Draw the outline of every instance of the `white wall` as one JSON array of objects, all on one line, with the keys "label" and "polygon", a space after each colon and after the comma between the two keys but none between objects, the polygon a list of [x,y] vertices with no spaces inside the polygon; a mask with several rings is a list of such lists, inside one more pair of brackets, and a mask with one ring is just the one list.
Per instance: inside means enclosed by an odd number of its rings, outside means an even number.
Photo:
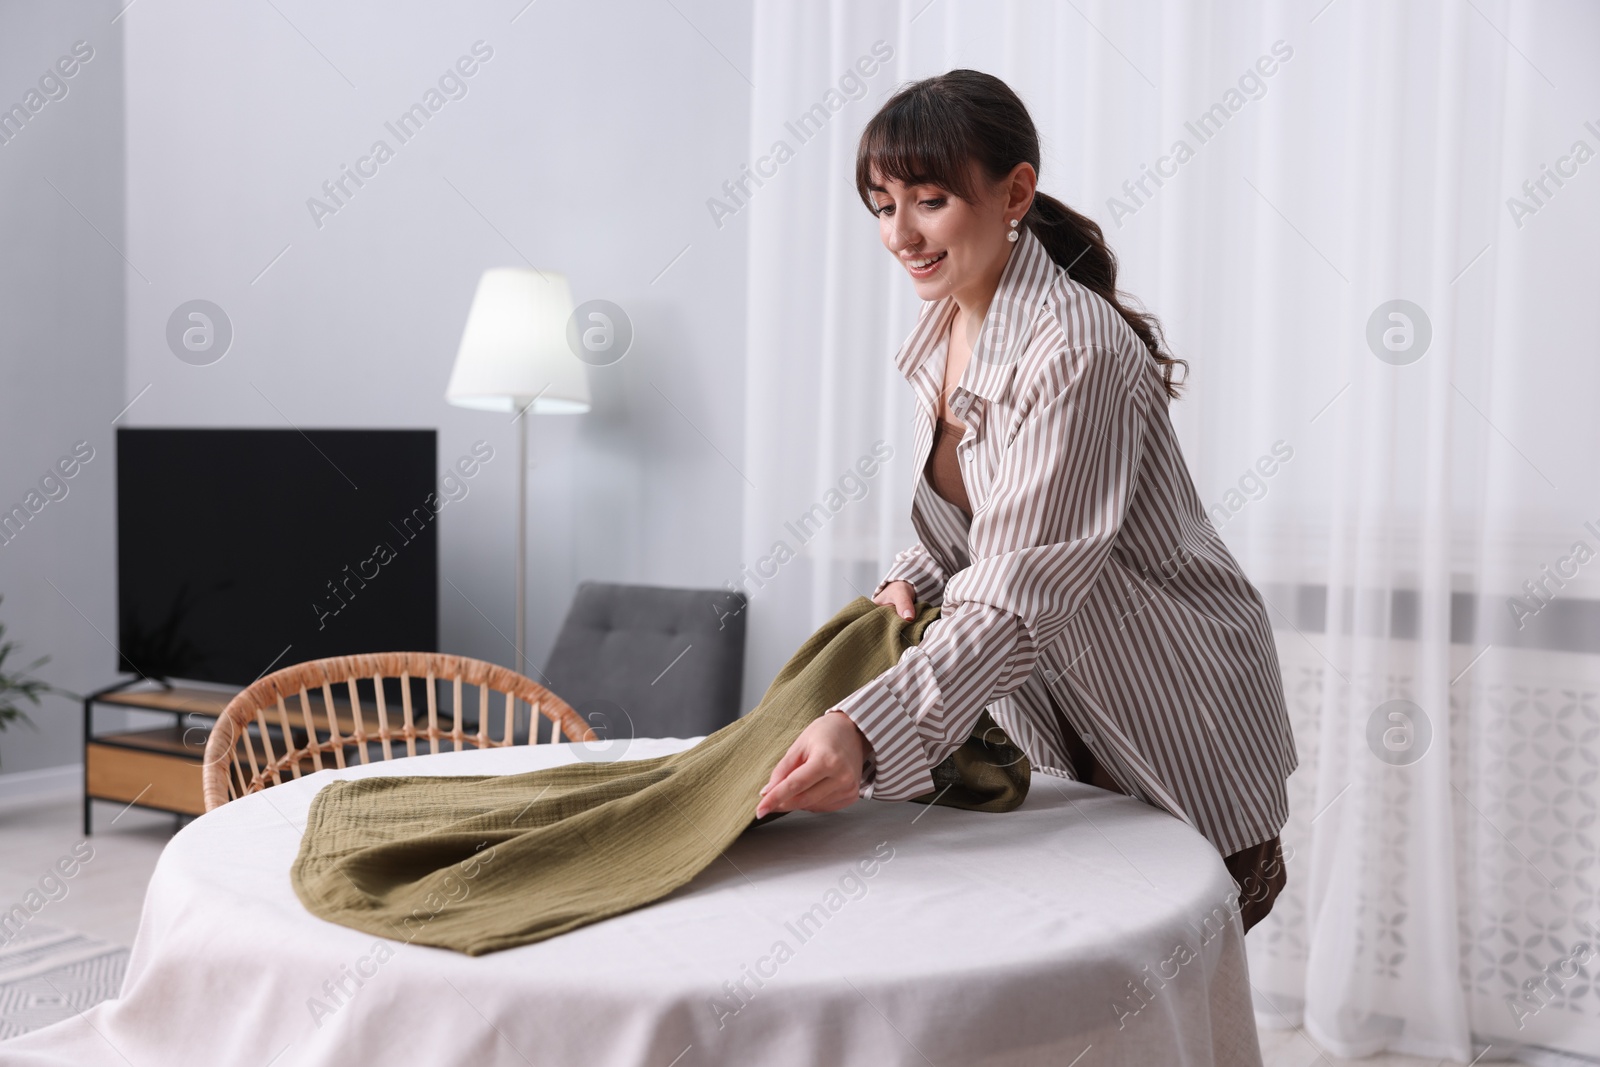
[{"label": "white wall", "polygon": [[[600,297],[619,303],[636,323],[635,347],[618,365],[593,370],[594,413],[579,417],[536,417],[530,429],[530,658],[540,664],[580,577],[714,585],[738,548],[739,481],[700,435],[738,452],[744,246],[731,229],[710,232],[701,201],[744,152],[749,87],[699,34],[733,58],[748,50],[748,26],[738,2],[679,4],[700,33],[669,5],[538,3],[517,15],[520,4],[305,4],[222,6],[184,1],[128,13],[129,256],[150,281],[129,280],[128,391],[152,386],[129,415],[139,425],[438,426],[442,465],[487,438],[498,455],[442,518],[442,639],[445,649],[512,663],[512,593],[514,429],[505,417],[450,408],[441,397],[474,288],[484,267],[530,263],[567,272],[577,301]],[[172,308],[193,297],[213,300],[229,314],[237,334],[231,352],[213,366],[187,366],[168,351],[163,330]],[[480,40],[492,54],[408,144],[385,129]],[[396,154],[318,228],[306,202],[382,138]],[[687,244],[692,248],[663,278],[654,279]]]},{"label": "white wall", "polygon": [[[48,653],[52,661],[35,672],[57,686],[80,692],[115,681],[116,653],[101,633],[114,640],[113,419],[123,405],[123,203],[123,57],[116,2],[69,4],[8,4],[0,8],[0,108],[37,106],[20,130],[6,124],[0,150],[0,512],[30,502],[39,509],[13,538],[0,544],[0,620],[22,648],[6,663],[9,670]],[[9,774],[79,762],[79,708],[70,698],[51,696],[30,712],[38,730],[18,724],[0,735],[0,771]],[[94,455],[71,479],[39,485],[41,478],[81,440]],[[72,77],[61,77],[55,62],[71,55],[76,41],[88,61],[64,63]]]},{"label": "white wall", "polygon": [[[444,649],[513,664],[513,633],[514,429],[506,417],[448,407],[442,395],[473,291],[483,268],[527,263],[568,273],[577,302],[602,297],[623,306],[637,331],[632,351],[617,365],[590,370],[595,409],[588,416],[537,416],[531,424],[529,659],[542,665],[577,581],[587,578],[712,587],[737,574],[742,478],[725,458],[742,454],[745,230],[737,218],[716,229],[704,203],[747,156],[749,14],[738,0],[501,3],[316,5],[298,0],[227,6],[182,0],[133,6],[118,22],[126,35],[126,372],[111,359],[121,337],[100,341],[102,400],[90,406],[61,373],[25,392],[58,390],[104,421],[137,396],[123,423],[138,426],[438,427],[441,466],[486,438],[497,455],[441,517],[441,638]],[[114,638],[109,450],[94,471],[102,494],[54,525],[93,546],[94,568],[73,577],[93,624]],[[181,362],[166,346],[166,321],[179,304],[200,297],[222,306],[236,334],[223,359],[205,367]],[[493,53],[407,144],[385,129],[480,40]],[[319,229],[306,202],[382,137],[395,152]],[[81,432],[61,414],[37,413],[26,459],[3,457],[8,493]],[[94,631],[34,594],[46,621],[26,635],[41,652],[75,647]],[[116,275],[108,250],[74,218],[53,222],[41,244],[74,233],[80,258]],[[60,255],[31,298],[83,303]],[[113,680],[111,652],[91,651],[92,684]],[[44,65],[62,32],[48,35],[22,70]],[[14,49],[10,7],[0,14],[0,39]],[[76,731],[48,760],[75,759]],[[7,379],[29,371],[7,352]],[[99,314],[121,319],[109,292]],[[6,271],[28,269],[6,252]]]}]

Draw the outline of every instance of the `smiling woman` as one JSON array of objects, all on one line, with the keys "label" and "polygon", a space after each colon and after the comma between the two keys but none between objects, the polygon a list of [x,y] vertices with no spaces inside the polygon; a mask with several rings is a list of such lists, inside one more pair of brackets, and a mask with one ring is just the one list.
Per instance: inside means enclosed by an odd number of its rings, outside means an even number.
[{"label": "smiling woman", "polygon": [[[755,815],[787,810],[835,811],[861,798],[905,800],[930,790],[932,769],[963,740],[985,709],[1038,769],[1139,798],[1189,823],[1213,842],[1239,886],[1245,930],[1266,915],[1285,878],[1277,837],[1288,815],[1285,779],[1297,765],[1266,605],[1219,537],[1198,497],[1166,410],[1181,385],[1155,318],[1128,306],[1116,289],[1116,261],[1095,222],[1037,191],[1040,142],[1028,110],[1004,81],[976,71],[958,70],[908,85],[889,100],[861,134],[855,169],[858,192],[878,221],[880,237],[926,303],[896,361],[918,399],[912,520],[921,540],[899,556],[871,597],[912,619],[919,601],[943,605],[925,640],[806,728],[773,770]],[[1125,589],[1140,589],[1138,611],[1127,611]]]}]

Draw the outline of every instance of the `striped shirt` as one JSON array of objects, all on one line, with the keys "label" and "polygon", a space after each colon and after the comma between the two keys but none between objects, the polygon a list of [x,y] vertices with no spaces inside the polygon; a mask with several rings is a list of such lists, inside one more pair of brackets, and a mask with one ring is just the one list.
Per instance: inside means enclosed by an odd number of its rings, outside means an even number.
[{"label": "striped shirt", "polygon": [[912,522],[920,541],[899,554],[873,595],[895,579],[910,582],[918,599],[943,606],[941,616],[892,668],[839,703],[872,747],[860,796],[901,801],[933,790],[931,769],[962,742],[985,707],[1038,771],[1072,778],[1064,730],[1070,725],[1125,791],[1190,823],[1226,855],[1274,837],[1287,819],[1286,779],[1297,763],[1272,634],[1263,601],[1209,522],[1182,458],[1158,367],[1139,338],[1110,304],[1071,278],[1027,230],[1012,251],[949,407],[968,426],[959,447],[972,518],[936,494],[925,478],[955,304],[951,296],[927,303],[895,361],[917,397]]}]

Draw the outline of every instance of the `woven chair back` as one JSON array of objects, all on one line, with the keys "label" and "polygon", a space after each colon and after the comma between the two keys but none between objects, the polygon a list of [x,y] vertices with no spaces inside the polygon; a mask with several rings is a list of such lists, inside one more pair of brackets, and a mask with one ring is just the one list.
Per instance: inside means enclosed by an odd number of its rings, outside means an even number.
[{"label": "woven chair back", "polygon": [[[531,713],[526,722],[526,743],[538,743],[540,720],[551,722],[547,741],[594,741],[597,735],[569,705],[545,687],[507,668],[472,658],[436,653],[382,653],[325,658],[285,667],[261,678],[231,700],[208,737],[203,772],[204,805],[208,812],[236,798],[324,768],[371,762],[375,748],[383,760],[394,758],[399,745],[407,756],[429,752],[514,745],[524,705]],[[398,679],[399,708],[385,691],[386,679]],[[424,682],[420,714],[412,680]],[[468,733],[463,720],[476,708],[476,728]],[[449,708],[440,710],[447,694]]]}]

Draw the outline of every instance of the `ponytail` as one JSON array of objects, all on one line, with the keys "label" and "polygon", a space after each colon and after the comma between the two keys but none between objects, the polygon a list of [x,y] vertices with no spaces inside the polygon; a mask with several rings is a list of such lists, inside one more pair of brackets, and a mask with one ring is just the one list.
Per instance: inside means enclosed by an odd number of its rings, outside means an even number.
[{"label": "ponytail", "polygon": [[[1101,227],[1092,219],[1073,210],[1051,196],[1036,192],[1022,225],[1038,238],[1054,262],[1067,270],[1069,276],[1108,302],[1130,326],[1156,362],[1168,396],[1176,399],[1187,374],[1187,362],[1165,352],[1163,334],[1156,316],[1125,305],[1126,295],[1116,290],[1116,257],[1105,241]],[[1185,368],[1184,378],[1174,380],[1175,367]]]}]

